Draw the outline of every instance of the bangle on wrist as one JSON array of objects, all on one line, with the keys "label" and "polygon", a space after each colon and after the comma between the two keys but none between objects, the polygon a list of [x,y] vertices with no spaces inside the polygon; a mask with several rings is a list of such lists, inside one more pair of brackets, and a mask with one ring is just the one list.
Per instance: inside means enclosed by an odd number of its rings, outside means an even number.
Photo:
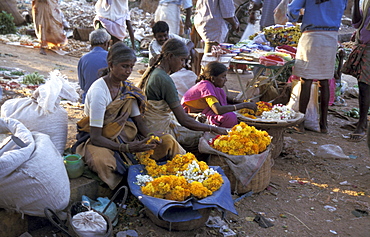
[{"label": "bangle on wrist", "polygon": [[124,144],[125,143],[120,143],[119,146],[119,150],[118,148],[119,152],[121,152],[122,154],[123,150],[122,152],[122,148]]},{"label": "bangle on wrist", "polygon": [[126,144],[126,152],[129,153],[130,153],[129,146],[129,144]]},{"label": "bangle on wrist", "polygon": [[237,109],[236,105],[232,105],[234,106],[234,111],[237,111]]}]

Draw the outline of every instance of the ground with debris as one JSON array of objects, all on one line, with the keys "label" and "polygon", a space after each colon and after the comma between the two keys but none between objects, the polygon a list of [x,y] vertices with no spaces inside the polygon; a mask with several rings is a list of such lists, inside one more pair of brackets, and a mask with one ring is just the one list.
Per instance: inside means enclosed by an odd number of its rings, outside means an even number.
[{"label": "ground with debris", "polygon": [[[347,106],[330,106],[332,111],[329,115],[329,134],[324,134],[308,131],[304,134],[299,134],[286,130],[284,134],[285,139],[283,152],[274,162],[271,172],[271,185],[265,190],[260,193],[247,197],[242,198],[235,203],[238,215],[226,213],[228,227],[240,236],[332,236],[367,236],[370,230],[368,212],[370,208],[370,192],[368,184],[370,173],[369,153],[365,140],[357,143],[350,142],[342,137],[352,131],[340,128],[342,125],[354,123],[356,119],[345,116],[345,112],[359,105],[356,98],[345,98]],[[73,57],[66,55],[59,55],[49,50],[46,56],[39,54],[38,49],[0,44],[0,66],[9,67],[16,67],[31,73],[36,71],[46,76],[52,69],[58,69],[69,78],[71,82],[77,82],[77,67],[78,57]],[[130,208],[124,212],[114,232],[130,229],[134,230],[141,236],[223,236],[217,228],[211,228],[204,225],[197,229],[189,231],[171,232],[155,225],[145,214],[137,202],[129,200]],[[74,105],[65,105],[69,116],[68,148],[74,142],[75,130],[75,122],[82,117],[82,107]],[[346,158],[329,158],[331,154],[319,154],[318,147],[329,144],[333,144],[340,147]],[[41,231],[33,231],[31,236],[63,236],[53,228],[45,228]],[[267,228],[261,228],[253,219],[259,213],[275,226]],[[235,92],[240,91],[235,75],[229,73],[227,86],[230,91]],[[139,60],[131,77],[134,82],[139,81],[140,75],[137,70],[145,68],[145,64]],[[356,84],[356,79],[346,76],[344,78],[350,88]],[[10,99],[20,95],[6,92],[3,99]],[[221,216],[221,212],[213,211],[211,216]],[[241,195],[234,195],[235,199]]]}]

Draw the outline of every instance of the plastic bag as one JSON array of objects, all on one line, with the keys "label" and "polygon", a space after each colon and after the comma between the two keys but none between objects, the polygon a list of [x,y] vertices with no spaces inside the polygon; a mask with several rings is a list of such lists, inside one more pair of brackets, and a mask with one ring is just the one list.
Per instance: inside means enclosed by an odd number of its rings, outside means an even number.
[{"label": "plastic bag", "polygon": [[243,33],[242,37],[241,37],[240,41],[245,41],[249,40],[249,36],[253,35],[255,32],[255,26],[254,24],[248,23],[248,24],[244,32]]},{"label": "plastic bag", "polygon": [[[318,91],[319,86],[319,82],[313,82],[311,86],[311,90],[310,99],[306,110],[305,117],[304,126],[305,128],[313,131],[320,132],[319,117]],[[301,89],[301,81],[296,81],[298,82],[292,82],[292,87],[293,87],[291,95],[289,102],[287,106],[297,112],[299,112],[299,100]]]},{"label": "plastic bag", "polygon": [[331,144],[325,144],[327,145],[323,145],[319,146],[317,151],[316,156],[324,158],[350,158],[346,155],[345,155],[341,147],[337,145]]},{"label": "plastic bag", "polygon": [[[107,216],[108,216],[111,221],[114,220],[117,214],[117,207],[115,203],[113,202],[111,203],[105,212],[103,212],[106,207],[109,203],[110,201],[107,197],[103,198],[104,197],[99,197],[98,196],[97,201],[95,201],[84,195],[82,195],[82,201],[86,201],[88,202],[90,207],[95,210],[99,212],[103,213]],[[114,226],[117,224],[118,220],[118,218],[111,224]]]},{"label": "plastic bag", "polygon": [[282,0],[279,4],[274,10],[274,18],[275,24],[278,24],[285,25],[288,20],[287,15],[287,10],[289,2],[289,0]]},{"label": "plastic bag", "polygon": [[104,236],[107,231],[107,223],[103,216],[93,210],[82,212],[81,212],[73,216],[72,220],[72,224],[77,234],[82,237],[93,237]]}]

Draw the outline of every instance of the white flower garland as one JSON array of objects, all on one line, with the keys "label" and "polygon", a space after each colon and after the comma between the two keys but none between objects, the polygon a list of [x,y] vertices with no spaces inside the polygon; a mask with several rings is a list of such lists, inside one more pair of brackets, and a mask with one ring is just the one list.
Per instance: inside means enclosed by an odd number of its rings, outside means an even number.
[{"label": "white flower garland", "polygon": [[284,105],[280,104],[277,104],[272,107],[272,110],[268,111],[264,111],[262,114],[262,119],[280,120],[284,120],[293,119],[295,116],[295,111],[291,109]]},{"label": "white flower garland", "polygon": [[218,172],[214,170],[211,168],[207,169],[202,172],[197,161],[193,160],[192,163],[189,164],[186,170],[182,171],[178,171],[176,175],[179,176],[184,176],[188,183],[192,183],[193,181],[197,181],[201,183],[209,178],[207,177]]}]

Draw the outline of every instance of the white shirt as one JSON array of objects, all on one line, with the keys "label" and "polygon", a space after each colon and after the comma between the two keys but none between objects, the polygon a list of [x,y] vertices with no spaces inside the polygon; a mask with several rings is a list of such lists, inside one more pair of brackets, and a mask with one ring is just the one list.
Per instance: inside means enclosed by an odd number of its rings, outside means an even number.
[{"label": "white shirt", "polygon": [[[103,78],[99,78],[93,83],[87,93],[85,103],[84,111],[86,115],[90,117],[90,126],[102,128],[104,121],[104,116],[107,106],[112,102],[112,98],[108,87],[106,83]],[[130,116],[131,117],[135,117],[140,115],[140,111],[136,99],[133,104],[132,110]]]}]

